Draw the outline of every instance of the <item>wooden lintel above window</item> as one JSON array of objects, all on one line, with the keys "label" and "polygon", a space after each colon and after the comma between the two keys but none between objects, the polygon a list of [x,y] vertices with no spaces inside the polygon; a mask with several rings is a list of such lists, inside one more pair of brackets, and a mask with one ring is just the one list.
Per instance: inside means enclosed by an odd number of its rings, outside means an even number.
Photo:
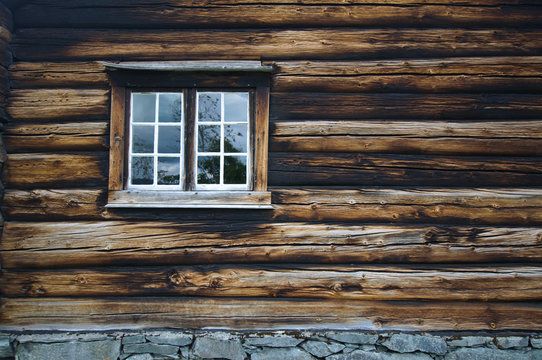
[{"label": "wooden lintel above window", "polygon": [[235,61],[213,60],[208,60],[206,61],[174,61],[152,62],[120,62],[116,63],[106,62],[102,63],[106,68],[128,70],[157,71],[167,71],[190,72],[198,71],[211,72],[215,71],[222,72],[243,72],[247,71],[252,72],[269,72],[273,71],[273,66],[263,66],[260,61]]}]

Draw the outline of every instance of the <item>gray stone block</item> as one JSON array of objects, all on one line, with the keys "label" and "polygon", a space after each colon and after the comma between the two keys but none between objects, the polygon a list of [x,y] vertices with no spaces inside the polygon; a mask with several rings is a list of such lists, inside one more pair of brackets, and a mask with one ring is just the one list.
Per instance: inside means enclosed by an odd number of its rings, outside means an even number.
[{"label": "gray stone block", "polygon": [[163,355],[177,355],[179,348],[178,346],[169,345],[161,344],[147,343],[142,344],[127,344],[123,346],[123,351],[126,353],[147,353]]},{"label": "gray stone block", "polygon": [[11,346],[9,336],[1,336],[0,339],[0,358],[5,358],[12,357],[14,356],[14,352]]},{"label": "gray stone block", "polygon": [[530,340],[531,346],[534,348],[542,348],[542,338],[536,338],[532,337]]},{"label": "gray stone block", "polygon": [[115,336],[111,336],[107,334],[103,333],[46,333],[42,334],[35,334],[21,335],[17,336],[17,341],[20,343],[34,342],[35,343],[48,343],[71,342],[82,342],[107,340],[111,340],[115,339]]},{"label": "gray stone block", "polygon": [[151,342],[159,344],[166,344],[170,345],[183,346],[190,345],[193,340],[193,335],[188,333],[166,332],[159,333],[153,334],[148,334],[145,338]]},{"label": "gray stone block", "polygon": [[362,344],[375,344],[378,339],[378,334],[372,334],[353,332],[328,332],[324,335],[330,339],[345,343]]},{"label": "gray stone block", "polygon": [[90,359],[97,360],[115,360],[119,357],[121,344],[119,340],[103,340],[101,341],[79,342],[45,343],[31,343],[29,342],[20,344],[17,348],[17,355],[19,360],[57,360],[61,359],[80,360],[86,360]]},{"label": "gray stone block", "polygon": [[253,353],[250,360],[314,360],[314,358],[308,353],[298,348],[294,347],[288,348],[268,348],[261,351]]},{"label": "gray stone block", "polygon": [[344,344],[333,342],[329,343],[321,341],[314,341],[310,340],[301,344],[302,348],[313,355],[319,357],[325,357],[337,353],[345,348]]},{"label": "gray stone block", "polygon": [[326,360],[433,360],[433,358],[427,354],[417,353],[386,353],[366,351],[361,350],[357,350],[347,354],[340,354],[332,355],[326,358]]},{"label": "gray stone block", "polygon": [[129,356],[126,360],[153,360],[153,359],[152,355],[147,353],[148,354],[137,354]]},{"label": "gray stone block", "polygon": [[201,337],[197,337],[193,346],[193,354],[202,358],[208,359],[217,358],[223,358],[231,360],[242,360],[245,358],[246,354],[241,345],[239,339],[235,338],[230,338],[226,335],[217,335],[219,334],[213,336],[209,335]]},{"label": "gray stone block", "polygon": [[447,348],[447,344],[442,338],[438,337],[421,335],[399,334],[393,334],[390,338],[381,344],[391,350],[402,353],[408,353],[418,351],[440,355],[446,354]]},{"label": "gray stone block", "polygon": [[471,347],[480,345],[484,345],[490,343],[493,339],[493,337],[487,336],[463,336],[459,338],[454,338],[447,341],[449,347]]},{"label": "gray stone block", "polygon": [[529,344],[529,339],[528,337],[518,336],[498,336],[495,338],[497,346],[502,349],[517,348],[527,347]]},{"label": "gray stone block", "polygon": [[265,335],[262,337],[249,337],[245,338],[244,343],[246,345],[254,346],[271,347],[294,347],[301,343],[304,340],[298,338],[286,335],[276,335],[278,336],[270,335]]},{"label": "gray stone block", "polygon": [[506,350],[487,348],[462,348],[453,351],[447,354],[444,359],[447,360],[538,360],[542,359],[542,351],[540,350],[527,351],[515,350]]},{"label": "gray stone block", "polygon": [[122,344],[130,344],[145,343],[146,341],[145,335],[141,334],[136,334],[138,335],[126,335],[121,339]]}]

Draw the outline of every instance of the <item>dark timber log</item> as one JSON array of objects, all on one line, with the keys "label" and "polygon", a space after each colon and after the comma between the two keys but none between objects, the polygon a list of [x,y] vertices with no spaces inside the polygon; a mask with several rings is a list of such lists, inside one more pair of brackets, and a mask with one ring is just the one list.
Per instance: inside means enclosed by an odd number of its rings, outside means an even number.
[{"label": "dark timber log", "polygon": [[270,113],[273,119],[320,119],[324,118],[333,119],[508,119],[513,118],[517,119],[540,118],[540,113],[542,109],[542,95],[525,95],[513,94],[499,95],[495,94],[479,95],[475,94],[461,95],[457,94],[429,95],[397,94],[309,93],[272,93]]},{"label": "dark timber log", "polygon": [[75,119],[79,118],[103,120],[108,117],[109,111],[109,90],[93,89],[26,89],[24,90],[12,90],[10,94],[7,110],[10,116],[14,119],[50,120],[67,119]]},{"label": "dark timber log", "polygon": [[197,328],[262,329],[309,328],[385,330],[400,329],[435,330],[518,330],[537,331],[542,329],[539,319],[542,315],[542,305],[537,302],[510,303],[494,302],[397,302],[317,300],[290,300],[230,299],[172,298],[137,298],[125,299],[91,298],[75,299],[65,298],[33,299],[16,298],[1,300],[0,315],[1,330],[76,329],[86,329],[98,326],[101,330],[139,327],[160,328]]},{"label": "dark timber log", "polygon": [[39,123],[35,124],[27,124],[15,123],[8,125],[3,137],[8,151],[12,152],[35,151],[33,152],[48,151],[59,151],[104,150],[108,145],[107,137],[108,131],[108,122],[80,122],[78,123],[60,123],[56,124],[50,123],[43,124]]},{"label": "dark timber log", "polygon": [[159,58],[163,60],[196,59],[211,57],[215,59],[242,59],[258,57],[272,59],[357,59],[390,56],[413,57],[518,55],[539,55],[542,48],[542,30],[504,30],[420,29],[416,30],[402,29],[387,30],[381,29],[372,30],[350,29],[250,30],[125,30],[47,29],[20,29],[13,45],[19,60],[44,61],[55,59],[70,60],[97,60],[112,59],[153,60]]},{"label": "dark timber log", "polygon": [[514,301],[539,300],[542,296],[542,269],[535,266],[442,267],[438,266],[295,266],[291,265],[277,266],[255,264],[247,266],[160,267],[119,269],[115,268],[24,271],[3,271],[0,280],[3,295],[9,297],[62,297],[135,296],[174,296],[314,298],[364,300],[429,300],[448,301],[453,300]]},{"label": "dark timber log", "polygon": [[71,222],[69,226],[62,222],[6,222],[0,249],[1,260],[4,268],[37,268],[99,266],[204,264],[215,263],[282,263],[286,262],[305,263],[442,263],[542,262],[541,244],[542,228],[434,226],[376,225],[357,225],[338,223],[310,223],[242,222],[236,220],[225,223],[216,221],[186,223],[157,221],[137,222],[114,221],[100,222]]},{"label": "dark timber log", "polygon": [[9,154],[3,176],[4,183],[7,187],[20,188],[30,188],[43,186],[52,187],[63,187],[72,185],[83,186],[100,185],[105,184],[107,177],[106,155],[101,153],[97,155],[77,154],[38,154]]},{"label": "dark timber log", "polygon": [[10,86],[13,88],[36,88],[59,87],[103,87],[105,88],[109,86],[104,66],[99,62],[67,62],[69,63],[41,62],[36,63],[28,62],[17,62],[10,67]]},{"label": "dark timber log", "polygon": [[354,153],[271,153],[269,167],[269,185],[274,186],[325,186],[449,186],[453,187],[486,186],[507,186],[512,183],[527,186],[538,186],[542,180],[542,158],[458,157],[403,155],[362,154]]},{"label": "dark timber log", "polygon": [[392,4],[381,6],[373,4],[359,5],[349,3],[347,7],[341,2],[328,1],[324,5],[314,4],[273,4],[268,2],[256,4],[216,4],[205,1],[195,1],[188,5],[186,1],[162,1],[156,4],[140,1],[117,0],[113,8],[108,3],[84,0],[67,3],[60,1],[52,2],[34,1],[18,9],[14,16],[19,27],[123,27],[127,28],[144,27],[166,28],[223,27],[280,27],[335,26],[372,26],[417,27],[429,26],[444,27],[456,26],[479,27],[504,26],[521,27],[538,25],[542,10],[536,6],[454,6],[430,5],[396,6]]}]

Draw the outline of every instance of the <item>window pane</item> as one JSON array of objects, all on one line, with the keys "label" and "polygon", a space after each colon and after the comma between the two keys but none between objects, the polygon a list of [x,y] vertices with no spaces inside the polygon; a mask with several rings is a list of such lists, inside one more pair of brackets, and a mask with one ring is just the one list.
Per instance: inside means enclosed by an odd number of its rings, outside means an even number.
[{"label": "window pane", "polygon": [[221,93],[205,93],[201,92],[198,97],[199,101],[198,106],[198,121],[221,121]]},{"label": "window pane", "polygon": [[220,152],[220,126],[210,125],[198,125],[198,152]]},{"label": "window pane", "polygon": [[224,184],[246,184],[246,165],[247,161],[246,156],[224,156]]},{"label": "window pane", "polygon": [[247,153],[247,124],[237,124],[235,125],[224,125],[224,152],[240,152]]},{"label": "window pane", "polygon": [[199,156],[198,161],[197,180],[198,184],[220,184],[220,156]]},{"label": "window pane", "polygon": [[180,153],[180,140],[181,142],[180,131],[181,131],[179,126],[159,126],[158,131],[158,153]]},{"label": "window pane", "polygon": [[135,185],[152,185],[153,183],[154,166],[153,157],[133,157],[131,165],[131,183]]},{"label": "window pane", "polygon": [[131,127],[133,132],[132,137],[132,153],[154,153],[154,126],[135,125]]},{"label": "window pane", "polygon": [[248,122],[248,93],[224,93],[224,102],[225,122]]},{"label": "window pane", "polygon": [[155,122],[155,94],[149,94],[133,93],[132,119],[133,122]]},{"label": "window pane", "polygon": [[182,114],[182,94],[178,93],[173,93],[169,94],[159,94],[159,115],[158,122],[181,122]]},{"label": "window pane", "polygon": [[179,157],[158,157],[158,168],[157,179],[158,185],[178,185],[180,180],[180,162]]}]

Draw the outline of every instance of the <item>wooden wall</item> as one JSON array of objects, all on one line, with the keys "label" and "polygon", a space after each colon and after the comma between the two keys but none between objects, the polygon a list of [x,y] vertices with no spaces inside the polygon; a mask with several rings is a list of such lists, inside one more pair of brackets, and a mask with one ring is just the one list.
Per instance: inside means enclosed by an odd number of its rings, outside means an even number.
[{"label": "wooden wall", "polygon": [[[226,327],[235,329],[309,327],[372,329],[467,330],[542,330],[542,1],[504,0],[271,0],[267,1],[199,0],[116,0],[113,7],[110,0],[32,0],[11,2],[16,30],[11,44],[15,60],[9,71],[11,92],[6,106],[11,120],[3,136],[9,156],[3,178],[6,188],[3,205],[6,222],[0,245],[2,306],[0,328],[169,327],[185,328]],[[106,209],[110,89],[101,61],[196,60],[203,59],[258,59],[275,67],[271,88],[269,183],[275,210],[242,210]]]}]

